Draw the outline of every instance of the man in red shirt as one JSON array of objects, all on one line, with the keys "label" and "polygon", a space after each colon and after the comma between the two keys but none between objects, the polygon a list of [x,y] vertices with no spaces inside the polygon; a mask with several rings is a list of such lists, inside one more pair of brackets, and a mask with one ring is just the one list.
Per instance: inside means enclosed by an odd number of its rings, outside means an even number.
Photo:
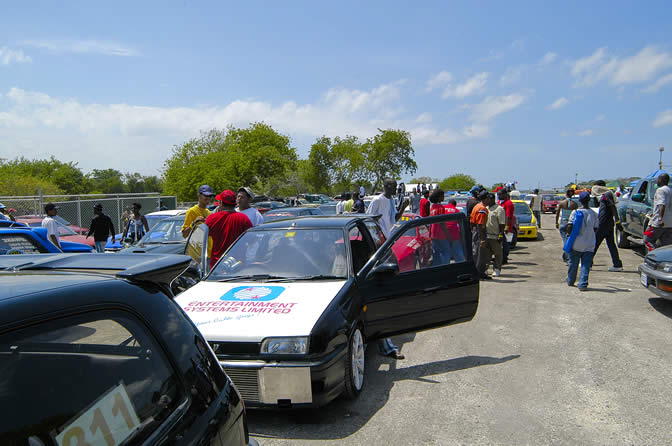
[{"label": "man in red shirt", "polygon": [[488,209],[490,202],[487,191],[481,191],[478,197],[480,201],[474,207],[471,214],[470,219],[472,227],[472,237],[473,245],[472,247],[474,260],[480,279],[492,279],[486,272],[488,259],[486,226],[489,212]]},{"label": "man in red shirt", "polygon": [[429,216],[430,212],[430,202],[428,198],[429,196],[429,190],[424,190],[423,192],[423,196],[420,200],[420,207],[419,211],[420,217],[425,217]]},{"label": "man in red shirt", "polygon": [[208,227],[209,231],[209,235],[212,240],[211,268],[215,265],[221,256],[240,235],[253,226],[250,220],[244,213],[235,211],[236,200],[236,196],[232,190],[225,190],[216,197],[220,202],[220,206],[218,211],[211,214],[206,218],[205,223]]},{"label": "man in red shirt", "polygon": [[503,188],[498,191],[499,205],[504,209],[505,213],[506,221],[505,232],[505,236],[503,240],[503,255],[502,264],[507,264],[508,260],[509,248],[510,250],[509,244],[506,238],[506,234],[512,234],[514,231],[513,225],[514,215],[514,206],[512,202],[509,198],[507,190]]},{"label": "man in red shirt", "polygon": [[[464,262],[464,252],[458,223],[453,221],[440,224],[432,224],[430,228],[430,236],[432,240],[434,265],[442,265],[450,263],[451,259],[457,262]],[[430,196],[430,200],[432,204],[430,208],[430,216],[459,213],[455,200],[450,200],[449,204],[445,206],[441,204],[445,198],[445,193],[439,188],[433,190]]]}]

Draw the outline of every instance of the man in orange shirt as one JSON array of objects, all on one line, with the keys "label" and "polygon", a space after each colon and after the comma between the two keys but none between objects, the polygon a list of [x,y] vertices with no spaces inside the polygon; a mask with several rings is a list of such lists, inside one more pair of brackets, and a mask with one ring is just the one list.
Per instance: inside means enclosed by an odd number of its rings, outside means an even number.
[{"label": "man in orange shirt", "polygon": [[481,191],[478,196],[479,201],[474,207],[470,216],[470,221],[472,229],[472,248],[474,260],[479,276],[480,280],[487,280],[492,278],[486,272],[488,258],[486,225],[488,218],[488,207],[492,204],[487,191]]}]

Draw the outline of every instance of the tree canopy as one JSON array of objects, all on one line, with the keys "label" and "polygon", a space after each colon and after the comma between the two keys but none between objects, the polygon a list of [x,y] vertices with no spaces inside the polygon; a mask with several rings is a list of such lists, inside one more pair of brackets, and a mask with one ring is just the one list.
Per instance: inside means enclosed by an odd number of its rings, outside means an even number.
[{"label": "tree canopy", "polygon": [[477,183],[475,179],[471,176],[466,174],[461,173],[457,173],[446,178],[439,183],[439,187],[444,190],[462,190],[460,191],[468,190],[473,187]]}]

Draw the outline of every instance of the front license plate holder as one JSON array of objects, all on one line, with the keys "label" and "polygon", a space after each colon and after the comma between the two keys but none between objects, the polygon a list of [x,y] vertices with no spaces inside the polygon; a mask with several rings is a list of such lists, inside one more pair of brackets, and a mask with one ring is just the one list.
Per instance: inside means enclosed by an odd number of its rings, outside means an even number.
[{"label": "front license plate holder", "polygon": [[642,284],[645,288],[648,288],[649,283],[648,282],[648,276],[644,273],[640,273],[640,280]]}]

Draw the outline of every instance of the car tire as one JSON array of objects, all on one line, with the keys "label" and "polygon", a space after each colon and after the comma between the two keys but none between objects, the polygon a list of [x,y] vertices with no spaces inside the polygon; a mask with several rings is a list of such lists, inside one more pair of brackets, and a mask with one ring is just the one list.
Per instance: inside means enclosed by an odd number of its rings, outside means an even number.
[{"label": "car tire", "polygon": [[345,387],[343,395],[346,399],[352,400],[357,398],[361,392],[364,386],[365,358],[365,349],[364,338],[359,328],[356,328],[350,337],[348,344],[345,369]]},{"label": "car tire", "polygon": [[615,229],[615,236],[618,248],[630,248],[631,246],[630,242],[627,238],[627,234],[623,231],[619,230],[618,226]]}]

